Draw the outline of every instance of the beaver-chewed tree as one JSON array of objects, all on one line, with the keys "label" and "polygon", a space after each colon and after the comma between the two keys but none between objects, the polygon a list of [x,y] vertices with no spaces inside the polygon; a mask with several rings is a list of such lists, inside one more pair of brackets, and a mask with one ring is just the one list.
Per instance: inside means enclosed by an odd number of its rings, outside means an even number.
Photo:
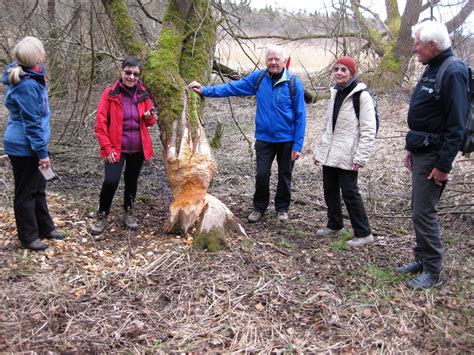
[{"label": "beaver-chewed tree", "polygon": [[[156,100],[159,112],[159,124],[166,172],[173,194],[168,220],[164,226],[166,233],[181,229],[184,233],[194,231],[197,245],[209,250],[223,247],[227,228],[241,233],[246,234],[241,223],[221,201],[207,193],[207,187],[218,169],[201,123],[203,118],[203,100],[195,93],[187,88],[187,83],[193,80],[207,82],[211,73],[217,23],[213,17],[209,0],[170,0],[164,14],[159,38],[155,50],[147,52],[143,73],[143,79]],[[142,56],[144,44],[134,53]],[[132,49],[136,48],[124,43],[124,48]],[[108,4],[119,0],[102,0]],[[110,18],[114,22],[114,17],[108,12]],[[125,13],[121,12],[122,21]]]}]

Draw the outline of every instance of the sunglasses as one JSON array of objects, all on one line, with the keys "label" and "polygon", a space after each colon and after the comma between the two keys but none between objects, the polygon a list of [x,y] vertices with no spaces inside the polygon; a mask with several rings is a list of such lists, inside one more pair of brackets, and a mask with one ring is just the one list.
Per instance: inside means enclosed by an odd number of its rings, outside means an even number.
[{"label": "sunglasses", "polygon": [[140,73],[138,72],[127,70],[123,70],[123,72],[124,72],[126,76],[132,76],[132,75],[137,78],[140,77]]},{"label": "sunglasses", "polygon": [[333,67],[333,72],[335,73],[339,71],[343,72],[341,73],[346,73],[348,69],[344,67]]}]

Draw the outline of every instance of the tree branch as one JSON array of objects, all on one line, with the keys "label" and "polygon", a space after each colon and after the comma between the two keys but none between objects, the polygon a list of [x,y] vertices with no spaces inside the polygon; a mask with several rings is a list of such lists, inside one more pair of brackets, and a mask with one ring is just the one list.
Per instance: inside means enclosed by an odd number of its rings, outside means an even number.
[{"label": "tree branch", "polygon": [[137,0],[137,2],[139,6],[145,15],[149,18],[161,24],[162,24],[162,21],[159,19],[153,16],[146,8],[142,1],[143,0]]},{"label": "tree branch", "polygon": [[474,0],[469,0],[467,4],[463,7],[455,17],[453,17],[450,21],[446,22],[446,27],[448,28],[448,32],[452,32],[456,30],[456,29],[460,27],[460,25],[464,23],[468,16],[470,16],[474,10]]}]

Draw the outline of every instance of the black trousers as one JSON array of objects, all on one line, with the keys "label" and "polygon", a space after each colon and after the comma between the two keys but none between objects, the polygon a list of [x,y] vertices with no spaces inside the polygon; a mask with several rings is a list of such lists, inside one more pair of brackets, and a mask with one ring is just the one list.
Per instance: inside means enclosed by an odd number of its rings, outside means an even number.
[{"label": "black trousers", "polygon": [[325,201],[328,208],[328,220],[327,227],[331,229],[336,230],[343,228],[343,221],[341,199],[341,194],[348,211],[355,238],[361,238],[366,237],[372,233],[362,199],[359,192],[357,183],[358,177],[358,171],[353,171],[345,170],[333,167],[323,166],[323,184]]},{"label": "black trousers", "polygon": [[9,156],[13,171],[15,187],[14,204],[14,211],[17,230],[19,240],[24,243],[30,243],[46,235],[55,229],[54,223],[49,213],[46,198],[46,181],[38,168],[39,159],[36,157],[25,157]]},{"label": "black trousers", "polygon": [[123,208],[126,209],[131,208],[135,199],[137,191],[137,182],[144,160],[143,152],[139,152],[137,153],[122,153],[121,156],[120,161],[112,164],[105,162],[105,176],[100,195],[99,211],[109,213],[114,195],[119,185],[121,174],[125,164],[124,181],[124,199]]},{"label": "black trousers", "polygon": [[256,156],[256,184],[254,198],[253,196],[254,209],[260,212],[265,212],[269,204],[270,192],[269,186],[271,173],[271,167],[276,155],[278,167],[278,181],[275,199],[275,208],[277,212],[287,212],[289,208],[291,197],[291,185],[292,171],[295,163],[291,159],[291,155],[293,142],[271,143],[257,140],[255,144]]}]

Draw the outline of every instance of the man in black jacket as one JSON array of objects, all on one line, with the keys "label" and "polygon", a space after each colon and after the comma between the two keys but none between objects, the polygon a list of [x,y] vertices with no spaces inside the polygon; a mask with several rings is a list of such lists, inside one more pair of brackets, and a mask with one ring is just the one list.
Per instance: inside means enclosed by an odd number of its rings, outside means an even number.
[{"label": "man in black jacket", "polygon": [[412,50],[417,56],[418,61],[427,66],[411,97],[407,120],[409,131],[406,137],[406,154],[404,160],[405,165],[412,173],[412,217],[416,235],[416,244],[414,248],[414,260],[407,264],[396,268],[396,273],[422,272],[418,276],[408,282],[408,287],[415,289],[422,289],[441,286],[440,276],[444,247],[441,240],[437,212],[437,204],[447,182],[464,133],[467,110],[467,68],[461,61],[453,61],[447,68],[442,78],[440,96],[435,95],[434,86],[436,75],[442,63],[449,57],[454,55],[446,25],[432,21],[425,21],[412,27],[412,35],[414,42]]}]

